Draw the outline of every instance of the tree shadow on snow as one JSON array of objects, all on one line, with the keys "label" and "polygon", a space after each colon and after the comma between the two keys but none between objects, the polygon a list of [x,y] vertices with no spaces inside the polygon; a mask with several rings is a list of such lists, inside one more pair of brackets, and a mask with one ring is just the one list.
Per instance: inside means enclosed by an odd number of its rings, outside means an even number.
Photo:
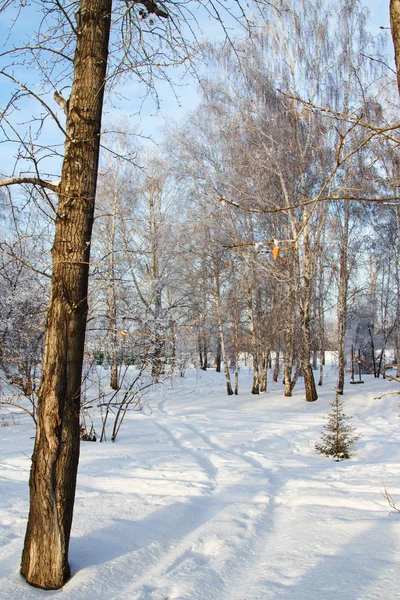
[{"label": "tree shadow on snow", "polygon": [[[377,522],[361,534],[353,538],[334,555],[324,556],[305,574],[293,585],[273,584],[267,581],[262,582],[266,589],[275,591],[274,598],[281,600],[368,600],[384,598],[383,594],[388,592],[390,585],[386,579],[393,579],[393,592],[398,589],[400,578],[398,572],[393,570],[395,549],[397,545],[400,523],[394,519],[385,518]],[[384,591],[380,585],[380,578],[385,580]]]}]

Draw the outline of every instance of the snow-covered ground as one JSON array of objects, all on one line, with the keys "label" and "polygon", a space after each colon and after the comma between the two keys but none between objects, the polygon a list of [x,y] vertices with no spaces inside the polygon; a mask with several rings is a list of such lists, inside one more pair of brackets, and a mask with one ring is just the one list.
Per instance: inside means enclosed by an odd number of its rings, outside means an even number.
[{"label": "snow-covered ground", "polygon": [[52,593],[30,588],[18,573],[28,508],[28,479],[34,431],[27,415],[5,416],[10,425],[0,428],[0,600],[37,600],[55,596],[67,600],[382,600],[400,598],[400,514],[392,514],[381,492],[386,487],[400,506],[400,441],[399,396],[393,395],[375,401],[374,396],[396,389],[397,384],[364,376],[365,385],[346,386],[345,409],[361,438],[351,460],[338,463],[316,453],[314,445],[319,439],[333,393],[335,374],[329,372],[317,403],[306,404],[299,383],[292,398],[283,398],[281,384],[270,384],[268,394],[255,397],[249,393],[251,376],[242,368],[240,396],[226,397],[222,373],[189,371],[186,377],[156,388],[145,400],[151,403],[153,414],[131,413],[123,425],[116,444],[83,442],[70,551],[73,576],[63,589]]}]

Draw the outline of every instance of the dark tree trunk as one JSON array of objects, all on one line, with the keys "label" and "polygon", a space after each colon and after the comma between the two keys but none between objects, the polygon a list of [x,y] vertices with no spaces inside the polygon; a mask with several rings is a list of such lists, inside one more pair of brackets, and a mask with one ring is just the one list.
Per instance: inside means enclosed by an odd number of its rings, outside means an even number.
[{"label": "dark tree trunk", "polygon": [[202,370],[206,371],[207,370],[208,360],[208,352],[206,343],[204,341],[203,352],[203,363]]},{"label": "dark tree trunk", "polygon": [[278,380],[280,369],[280,353],[279,348],[276,352],[275,362],[273,376],[273,381],[275,382],[279,381]]},{"label": "dark tree trunk", "polygon": [[375,378],[377,378],[376,359],[375,353],[374,338],[373,327],[371,332],[371,328],[368,328],[369,336],[370,336],[371,356],[371,361]]},{"label": "dark tree trunk", "polygon": [[90,250],[97,177],[103,95],[107,61],[110,24],[111,0],[82,0],[79,13],[79,25],[74,63],[74,76],[67,118],[67,133],[52,258],[53,271],[42,367],[42,377],[39,393],[38,423],[30,477],[30,510],[22,558],[21,571],[29,584],[45,589],[58,589],[69,579],[68,551],[73,511],[79,453],[79,429],[80,391],[87,312],[87,294]]},{"label": "dark tree trunk", "polygon": [[200,334],[199,332],[198,339],[198,345],[199,359],[200,369],[203,369],[204,371],[203,358],[202,343]]},{"label": "dark tree trunk", "polygon": [[222,360],[221,353],[221,343],[218,343],[217,347],[216,360],[216,372],[221,372],[221,364]]},{"label": "dark tree trunk", "polygon": [[318,354],[316,350],[314,350],[312,354],[312,368],[313,370],[317,370],[318,364],[317,366],[317,362]]},{"label": "dark tree trunk", "polygon": [[312,367],[310,363],[306,363],[308,364],[303,367],[304,373],[304,381],[306,400],[310,402],[314,401],[318,399]]}]

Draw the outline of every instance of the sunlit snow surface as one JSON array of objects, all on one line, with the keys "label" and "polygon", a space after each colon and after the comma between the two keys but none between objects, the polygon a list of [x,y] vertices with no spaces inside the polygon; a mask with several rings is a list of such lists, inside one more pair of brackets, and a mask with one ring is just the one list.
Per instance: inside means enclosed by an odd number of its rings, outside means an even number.
[{"label": "sunlit snow surface", "polygon": [[46,592],[29,587],[18,573],[28,508],[28,481],[33,431],[28,415],[14,413],[14,418],[6,417],[9,425],[0,429],[0,600],[26,600],[59,597],[65,600],[386,600],[400,597],[400,514],[392,514],[381,492],[386,487],[400,506],[400,421],[397,394],[374,401],[374,396],[399,388],[397,384],[364,376],[365,385],[346,385],[345,410],[361,437],[352,459],[338,463],[316,453],[314,445],[319,439],[333,393],[335,373],[329,368],[318,402],[306,403],[299,383],[292,398],[284,398],[281,384],[270,384],[268,393],[256,397],[248,393],[251,378],[246,367],[241,370],[241,389],[239,397],[224,395],[224,374],[189,371],[184,379],[176,378],[173,383],[155,388],[145,399],[151,403],[153,414],[131,413],[123,425],[116,443],[83,443],[70,551],[73,576],[61,592]]}]

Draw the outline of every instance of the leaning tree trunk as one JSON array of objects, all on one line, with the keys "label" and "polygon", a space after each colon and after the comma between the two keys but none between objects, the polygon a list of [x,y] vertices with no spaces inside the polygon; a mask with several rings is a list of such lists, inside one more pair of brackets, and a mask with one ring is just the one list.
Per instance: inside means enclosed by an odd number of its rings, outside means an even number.
[{"label": "leaning tree trunk", "polygon": [[107,61],[112,0],[82,0],[79,13],[79,24],[74,62],[74,75],[67,117],[67,133],[52,257],[52,280],[42,367],[42,377],[39,393],[38,423],[30,476],[30,510],[22,558],[21,571],[29,584],[46,589],[59,589],[70,576],[68,554],[79,454],[79,426],[80,392],[87,312],[87,296],[90,250],[97,177],[103,95]]}]

